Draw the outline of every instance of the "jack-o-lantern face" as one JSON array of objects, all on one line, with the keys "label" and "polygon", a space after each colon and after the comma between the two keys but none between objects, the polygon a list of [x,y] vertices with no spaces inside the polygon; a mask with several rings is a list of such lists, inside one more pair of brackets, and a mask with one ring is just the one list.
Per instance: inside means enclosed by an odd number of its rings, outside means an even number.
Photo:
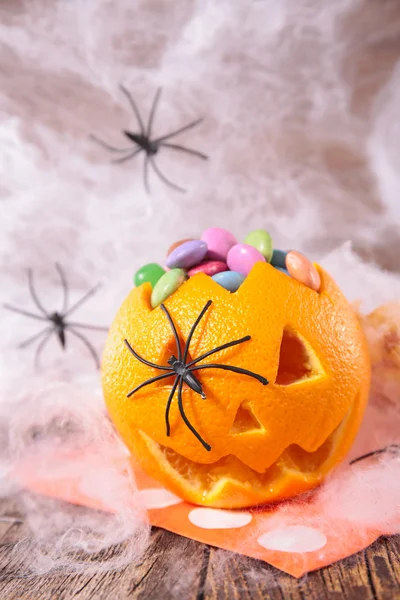
[{"label": "jack-o-lantern face", "polygon": [[[204,505],[224,507],[243,507],[288,497],[315,486],[332,467],[345,456],[356,434],[368,396],[370,371],[367,347],[356,315],[330,277],[320,268],[321,290],[317,293],[265,263],[257,263],[237,292],[231,294],[205,275],[195,275],[160,307],[152,310],[150,304],[151,287],[147,284],[132,290],[120,309],[110,331],[103,359],[103,387],[110,416],[127,445],[148,473],[187,500]],[[191,342],[183,364],[215,366],[191,371],[196,381],[184,378],[190,371],[176,361],[184,351],[187,340]],[[209,352],[222,345],[228,346],[218,352]],[[242,339],[236,346],[229,343]]]}]

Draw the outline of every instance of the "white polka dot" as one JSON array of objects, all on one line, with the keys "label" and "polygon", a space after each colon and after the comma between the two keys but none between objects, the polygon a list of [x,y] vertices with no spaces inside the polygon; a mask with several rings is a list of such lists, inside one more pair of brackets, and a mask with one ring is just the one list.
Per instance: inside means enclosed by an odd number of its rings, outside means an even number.
[{"label": "white polka dot", "polygon": [[182,502],[182,499],[176,496],[167,490],[162,488],[146,488],[138,491],[139,499],[143,504],[146,509],[159,509],[174,505]]},{"label": "white polka dot", "polygon": [[298,552],[302,553],[315,551],[326,545],[327,541],[326,536],[319,530],[309,527],[298,525],[294,525],[272,530],[260,536],[257,541],[263,547],[269,550],[276,550],[286,552]]},{"label": "white polka dot", "polygon": [[238,512],[226,510],[209,508],[196,508],[189,512],[189,519],[191,523],[198,527],[205,529],[230,529],[243,527],[249,524],[252,519],[252,514],[245,512]]}]

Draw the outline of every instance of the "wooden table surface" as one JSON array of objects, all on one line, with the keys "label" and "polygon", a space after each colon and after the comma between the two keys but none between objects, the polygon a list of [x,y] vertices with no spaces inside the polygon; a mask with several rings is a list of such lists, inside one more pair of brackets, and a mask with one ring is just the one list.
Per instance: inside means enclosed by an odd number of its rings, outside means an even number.
[{"label": "wooden table surface", "polygon": [[[24,522],[0,522],[0,600],[123,600],[127,599],[158,600],[180,599],[185,600],[260,599],[283,600],[400,600],[400,535],[380,539],[368,549],[331,566],[309,574],[299,581],[261,561],[211,547],[153,527],[150,543],[145,554],[139,564],[130,566],[121,571],[86,575],[21,576],[17,558],[19,553],[27,553],[27,542],[28,530]],[[11,504],[4,501],[0,509],[0,515],[16,515]],[[118,546],[108,552],[118,552]]]}]

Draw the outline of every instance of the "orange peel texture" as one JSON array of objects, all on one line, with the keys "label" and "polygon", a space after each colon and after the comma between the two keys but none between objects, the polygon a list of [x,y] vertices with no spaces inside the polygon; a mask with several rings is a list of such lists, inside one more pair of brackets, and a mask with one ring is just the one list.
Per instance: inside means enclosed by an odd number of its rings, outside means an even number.
[{"label": "orange peel texture", "polygon": [[105,400],[110,416],[126,445],[147,473],[185,500],[200,505],[228,508],[246,507],[291,497],[317,486],[329,471],[345,457],[357,433],[368,397],[370,381],[370,361],[366,342],[357,316],[335,283],[325,271],[315,264],[321,277],[321,290],[317,293],[265,263],[257,263],[236,293],[230,293],[204,274],[194,275],[164,302],[177,328],[183,347],[193,324],[207,301],[212,300],[211,306],[195,331],[189,350],[192,359],[224,343],[250,335],[252,340],[220,352],[203,361],[242,367],[266,377],[270,383],[266,387],[256,380],[234,372],[212,369],[196,371],[206,394],[205,400],[187,386],[183,385],[183,401],[188,418],[212,449],[207,452],[181,419],[175,395],[170,410],[171,436],[166,435],[165,414],[166,404],[174,379],[166,379],[143,388],[128,399],[127,394],[136,386],[161,372],[139,362],[127,349],[123,339],[128,340],[137,353],[151,362],[162,365],[177,351],[171,328],[160,306],[152,311],[150,304],[151,288],[148,283],[132,290],[121,306],[110,330],[102,361],[102,377]]}]

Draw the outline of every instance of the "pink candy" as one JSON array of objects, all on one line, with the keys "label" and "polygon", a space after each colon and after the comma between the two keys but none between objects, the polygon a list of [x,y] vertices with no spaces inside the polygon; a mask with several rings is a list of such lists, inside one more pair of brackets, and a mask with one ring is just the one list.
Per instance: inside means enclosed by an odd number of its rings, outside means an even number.
[{"label": "pink candy", "polygon": [[226,263],[221,261],[205,261],[191,268],[188,272],[189,278],[198,273],[203,273],[211,277],[216,274],[222,272],[226,271],[228,268]]},{"label": "pink candy", "polygon": [[243,275],[247,276],[256,262],[266,262],[265,257],[255,248],[247,244],[235,244],[229,251],[227,257],[227,265],[231,271],[235,271]]},{"label": "pink candy", "polygon": [[209,228],[202,233],[201,240],[207,243],[208,250],[206,258],[213,261],[221,261],[226,262],[227,255],[229,251],[237,242],[236,238],[228,231],[222,228],[213,227],[215,228]]}]

